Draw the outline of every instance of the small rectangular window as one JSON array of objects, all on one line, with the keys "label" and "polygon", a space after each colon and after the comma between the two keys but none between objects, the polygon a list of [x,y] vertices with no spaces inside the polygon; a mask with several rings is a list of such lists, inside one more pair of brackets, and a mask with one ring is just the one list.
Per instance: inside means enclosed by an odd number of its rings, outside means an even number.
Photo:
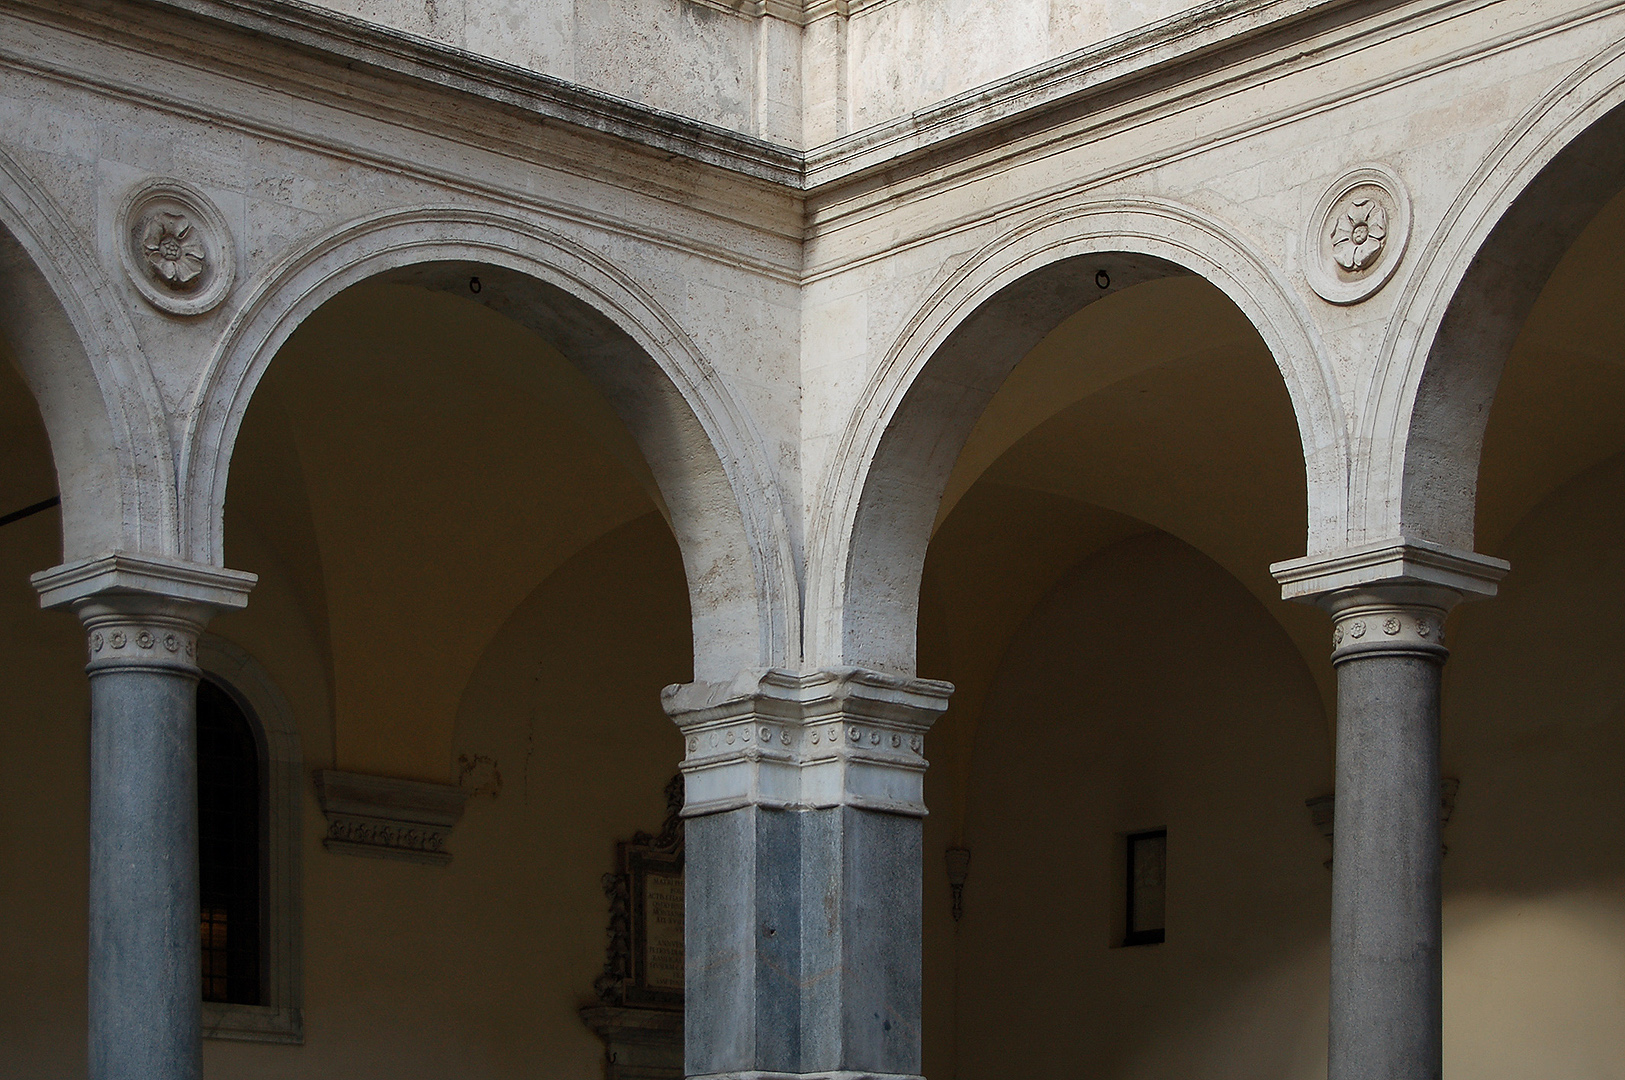
[{"label": "small rectangular window", "polygon": [[1165,939],[1165,907],[1166,829],[1160,829],[1127,835],[1126,900],[1124,945],[1129,946],[1163,943]]}]

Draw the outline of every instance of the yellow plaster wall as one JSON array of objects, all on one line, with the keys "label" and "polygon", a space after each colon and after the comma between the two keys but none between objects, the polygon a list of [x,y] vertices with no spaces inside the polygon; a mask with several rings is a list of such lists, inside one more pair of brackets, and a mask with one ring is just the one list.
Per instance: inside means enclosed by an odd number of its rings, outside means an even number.
[{"label": "yellow plaster wall", "polygon": [[[60,512],[53,509],[0,528],[0,644],[7,658],[0,666],[0,1077],[82,1076],[85,1068],[86,965],[88,725],[89,699],[82,634],[72,616],[41,612],[28,575],[61,562]],[[4,343],[0,345],[0,514],[35,503],[57,492],[56,479],[40,415]]]},{"label": "yellow plaster wall", "polygon": [[[569,363],[539,337],[477,303],[416,287],[374,283],[351,288],[308,319],[278,355],[258,393],[269,399],[263,413],[257,400],[246,418],[244,438],[301,463],[314,553],[304,555],[308,567],[320,564],[322,579],[304,590],[324,599],[332,675],[335,760],[338,768],[440,782],[451,779],[451,737],[458,704],[474,664],[513,609],[540,581],[593,539],[656,508],[641,478],[624,467],[625,429]],[[228,539],[237,496],[235,482],[228,498]]]},{"label": "yellow plaster wall", "polygon": [[1625,1077],[1625,739],[1625,621],[1618,602],[1625,590],[1625,457],[1617,455],[1583,472],[1534,507],[1509,534],[1503,549],[1514,565],[1496,601],[1462,607],[1453,620],[1444,694],[1443,766],[1462,781],[1456,811],[1445,835],[1445,1056],[1447,1077],[1500,1080],[1538,1076],[1613,1079]]},{"label": "yellow plaster wall", "polygon": [[[1316,687],[1292,643],[1252,596],[1211,560],[1166,534],[1145,532],[1088,557],[1037,605],[1011,642],[978,725],[965,839],[973,854],[958,942],[955,1064],[936,1076],[1002,1078],[1018,1060],[1025,1076],[1306,1077],[1322,1065],[1330,884],[1325,843],[1312,827],[1302,802],[1331,788],[1331,749]],[[1113,949],[1112,928],[1121,885],[1114,860],[1119,834],[1157,826],[1169,831],[1168,941],[1165,945]]]},{"label": "yellow plaster wall", "polygon": [[658,831],[665,812],[662,790],[681,756],[680,738],[658,705],[661,685],[689,678],[690,648],[686,591],[679,554],[663,521],[652,512],[616,530],[570,559],[512,613],[477,660],[459,707],[454,747],[460,756],[491,758],[502,784],[472,797],[448,845],[455,858],[445,869],[334,854],[320,848],[321,816],[307,785],[305,866],[307,1043],[299,1048],[216,1042],[206,1044],[206,1074],[217,1077],[508,1078],[531,1077],[597,1080],[603,1047],[576,1017],[603,965],[608,909],[599,878],[613,867],[614,843],[640,830]]}]

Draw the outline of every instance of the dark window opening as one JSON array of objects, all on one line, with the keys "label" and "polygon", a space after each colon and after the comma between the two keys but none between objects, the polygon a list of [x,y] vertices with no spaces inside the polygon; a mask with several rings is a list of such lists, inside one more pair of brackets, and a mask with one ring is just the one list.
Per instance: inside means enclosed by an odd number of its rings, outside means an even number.
[{"label": "dark window opening", "polygon": [[221,688],[206,679],[200,681],[197,699],[197,763],[203,1000],[255,1006],[261,1003],[261,872],[260,757],[253,729],[241,706]]},{"label": "dark window opening", "polygon": [[1127,841],[1125,946],[1162,943],[1165,939],[1165,902],[1166,830],[1155,830],[1128,835]]}]

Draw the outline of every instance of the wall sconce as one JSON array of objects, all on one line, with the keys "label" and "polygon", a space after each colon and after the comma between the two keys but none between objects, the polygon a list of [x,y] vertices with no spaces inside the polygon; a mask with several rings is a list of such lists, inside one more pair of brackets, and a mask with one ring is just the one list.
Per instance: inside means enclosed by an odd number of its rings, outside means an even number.
[{"label": "wall sconce", "polygon": [[945,850],[945,859],[952,900],[952,917],[956,922],[961,919],[963,912],[963,889],[967,878],[971,855],[970,849],[956,847]]},{"label": "wall sconce", "polygon": [[[1333,842],[1335,814],[1335,794],[1329,794],[1306,800],[1313,824],[1329,844]],[[1460,783],[1458,778],[1443,778],[1441,784],[1440,823],[1441,831],[1447,826],[1452,816]],[[1448,854],[1448,846],[1441,843],[1441,857]],[[1332,858],[1323,863],[1328,870],[1332,867]]]}]

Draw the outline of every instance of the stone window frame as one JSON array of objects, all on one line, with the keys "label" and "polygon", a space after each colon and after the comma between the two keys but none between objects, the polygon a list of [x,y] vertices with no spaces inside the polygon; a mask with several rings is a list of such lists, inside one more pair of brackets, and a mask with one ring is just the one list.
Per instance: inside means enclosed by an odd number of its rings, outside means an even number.
[{"label": "stone window frame", "polygon": [[240,646],[207,632],[199,640],[197,664],[204,675],[234,698],[249,720],[261,749],[265,823],[265,856],[262,895],[263,952],[261,958],[264,1004],[254,1005],[201,1001],[203,1037],[226,1040],[294,1044],[303,1044],[302,898],[301,893],[301,779],[304,769],[296,721],[291,707],[264,667]]}]

